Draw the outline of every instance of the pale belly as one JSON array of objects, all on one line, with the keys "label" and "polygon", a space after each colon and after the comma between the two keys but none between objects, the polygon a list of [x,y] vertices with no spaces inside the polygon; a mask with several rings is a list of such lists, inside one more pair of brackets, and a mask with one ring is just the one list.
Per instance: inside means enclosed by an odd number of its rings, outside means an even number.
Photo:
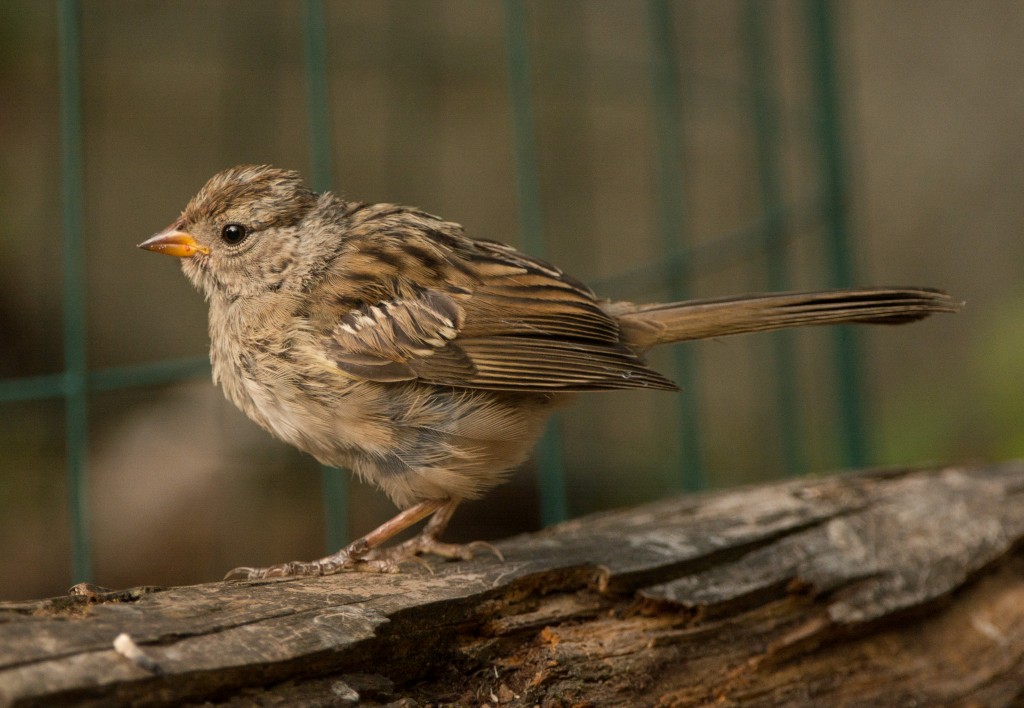
[{"label": "pale belly", "polygon": [[227,396],[247,415],[278,438],[310,454],[325,465],[345,467],[381,488],[397,505],[404,507],[426,499],[477,497],[505,479],[509,471],[526,458],[540,434],[548,413],[559,402],[555,397],[533,394],[501,394],[410,382],[382,383],[362,381],[318,367],[315,374],[298,380],[293,376],[280,376],[280,370],[295,370],[295,360],[282,364],[277,361],[263,367],[248,361],[249,367],[215,366],[215,378]]}]

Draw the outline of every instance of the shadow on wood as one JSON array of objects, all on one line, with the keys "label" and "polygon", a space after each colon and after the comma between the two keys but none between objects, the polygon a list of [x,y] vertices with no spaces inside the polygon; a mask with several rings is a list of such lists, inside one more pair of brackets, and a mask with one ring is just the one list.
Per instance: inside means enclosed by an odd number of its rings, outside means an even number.
[{"label": "shadow on wood", "polygon": [[167,589],[147,588],[0,605],[0,703],[18,705],[216,702],[244,705],[382,703],[405,699],[404,704],[614,705],[945,704],[1012,705],[1024,700],[1024,462],[1002,466],[869,472],[726,491],[583,518],[498,544],[507,561],[485,558],[396,575],[348,574],[324,578],[220,583]]}]

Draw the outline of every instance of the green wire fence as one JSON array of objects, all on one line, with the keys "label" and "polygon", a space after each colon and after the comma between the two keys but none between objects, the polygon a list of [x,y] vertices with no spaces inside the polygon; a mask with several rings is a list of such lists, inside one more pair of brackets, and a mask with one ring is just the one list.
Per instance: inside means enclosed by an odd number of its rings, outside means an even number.
[{"label": "green wire fence", "polygon": [[[755,137],[757,177],[763,215],[757,222],[710,245],[690,243],[686,198],[690,177],[682,138],[688,99],[679,69],[679,40],[673,32],[675,5],[667,0],[649,0],[647,7],[650,36],[650,83],[656,126],[659,220],[665,257],[660,267],[674,299],[690,297],[695,270],[761,253],[765,258],[768,285],[775,290],[789,287],[786,259],[787,235],[809,212],[824,225],[829,281],[834,287],[853,283],[845,200],[846,190],[831,4],[826,0],[806,0],[803,7],[813,92],[821,193],[809,207],[786,205],[782,197],[774,59],[766,28],[773,5],[751,0],[742,4],[744,40],[750,83],[749,112]],[[88,490],[88,406],[90,394],[175,382],[209,372],[205,358],[155,362],[145,365],[90,371],[86,355],[85,279],[83,223],[82,75],[78,0],[57,0],[58,20],[61,162],[64,370],[59,373],[0,381],[0,403],[53,398],[65,403],[67,472],[72,541],[72,578],[78,582],[92,579]],[[521,0],[504,0],[507,77],[522,245],[526,251],[543,256],[545,249],[530,58],[529,4]],[[312,187],[321,190],[332,188],[331,104],[327,58],[329,45],[323,0],[303,0],[304,58]],[[860,356],[854,330],[835,327],[834,380],[837,388],[841,465],[856,466],[867,462],[865,422],[860,397]],[[681,397],[678,433],[682,449],[677,486],[688,491],[708,486],[702,447],[696,361],[689,347],[676,347],[674,376],[689,393]],[[807,470],[796,392],[798,382],[791,334],[774,334],[774,373],[785,469],[792,475]],[[537,450],[542,522],[554,523],[569,516],[557,418]],[[347,476],[335,469],[322,471],[328,550],[336,550],[348,536]],[[603,285],[627,281],[637,274],[624,272]]]}]

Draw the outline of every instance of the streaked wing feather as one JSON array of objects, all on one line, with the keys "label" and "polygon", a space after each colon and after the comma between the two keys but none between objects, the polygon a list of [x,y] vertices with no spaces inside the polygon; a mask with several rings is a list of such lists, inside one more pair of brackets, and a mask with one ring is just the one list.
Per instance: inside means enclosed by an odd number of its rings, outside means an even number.
[{"label": "streaked wing feather", "polygon": [[473,387],[499,390],[532,391],[556,390],[569,391],[645,388],[664,390],[678,390],[674,383],[646,366],[638,357],[624,347],[523,337],[496,337],[460,340],[458,344],[474,363],[476,372],[468,382]]},{"label": "streaked wing feather", "polygon": [[464,376],[472,375],[473,365],[464,355],[447,345],[458,335],[463,319],[462,310],[450,295],[434,291],[423,291],[416,297],[363,305],[346,313],[333,328],[326,342],[327,353],[342,370],[354,376],[380,382],[392,382],[415,379],[419,375],[415,363],[437,358],[435,366],[453,377],[457,372]]},{"label": "streaked wing feather", "polygon": [[432,384],[503,391],[542,392],[640,388],[676,390],[674,383],[647,367],[635,353],[621,343],[618,322],[599,307],[591,290],[551,265],[494,242],[479,241],[460,244],[476,282],[451,283],[449,292],[441,292],[447,286],[425,285],[416,290],[407,287],[388,301],[363,304],[345,313],[327,339],[327,353],[343,371],[368,380],[386,382],[417,380]]}]

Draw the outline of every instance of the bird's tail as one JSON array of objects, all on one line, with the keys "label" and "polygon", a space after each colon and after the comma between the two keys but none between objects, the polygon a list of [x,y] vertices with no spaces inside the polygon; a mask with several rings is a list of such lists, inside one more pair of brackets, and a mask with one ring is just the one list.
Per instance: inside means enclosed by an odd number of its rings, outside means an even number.
[{"label": "bird's tail", "polygon": [[956,312],[963,306],[943,291],[924,288],[896,288],[878,287],[826,291],[761,294],[663,304],[636,305],[624,302],[612,303],[605,309],[619,320],[624,341],[633,348],[643,350],[658,344],[801,326],[845,323],[900,324],[916,321],[932,314]]}]

